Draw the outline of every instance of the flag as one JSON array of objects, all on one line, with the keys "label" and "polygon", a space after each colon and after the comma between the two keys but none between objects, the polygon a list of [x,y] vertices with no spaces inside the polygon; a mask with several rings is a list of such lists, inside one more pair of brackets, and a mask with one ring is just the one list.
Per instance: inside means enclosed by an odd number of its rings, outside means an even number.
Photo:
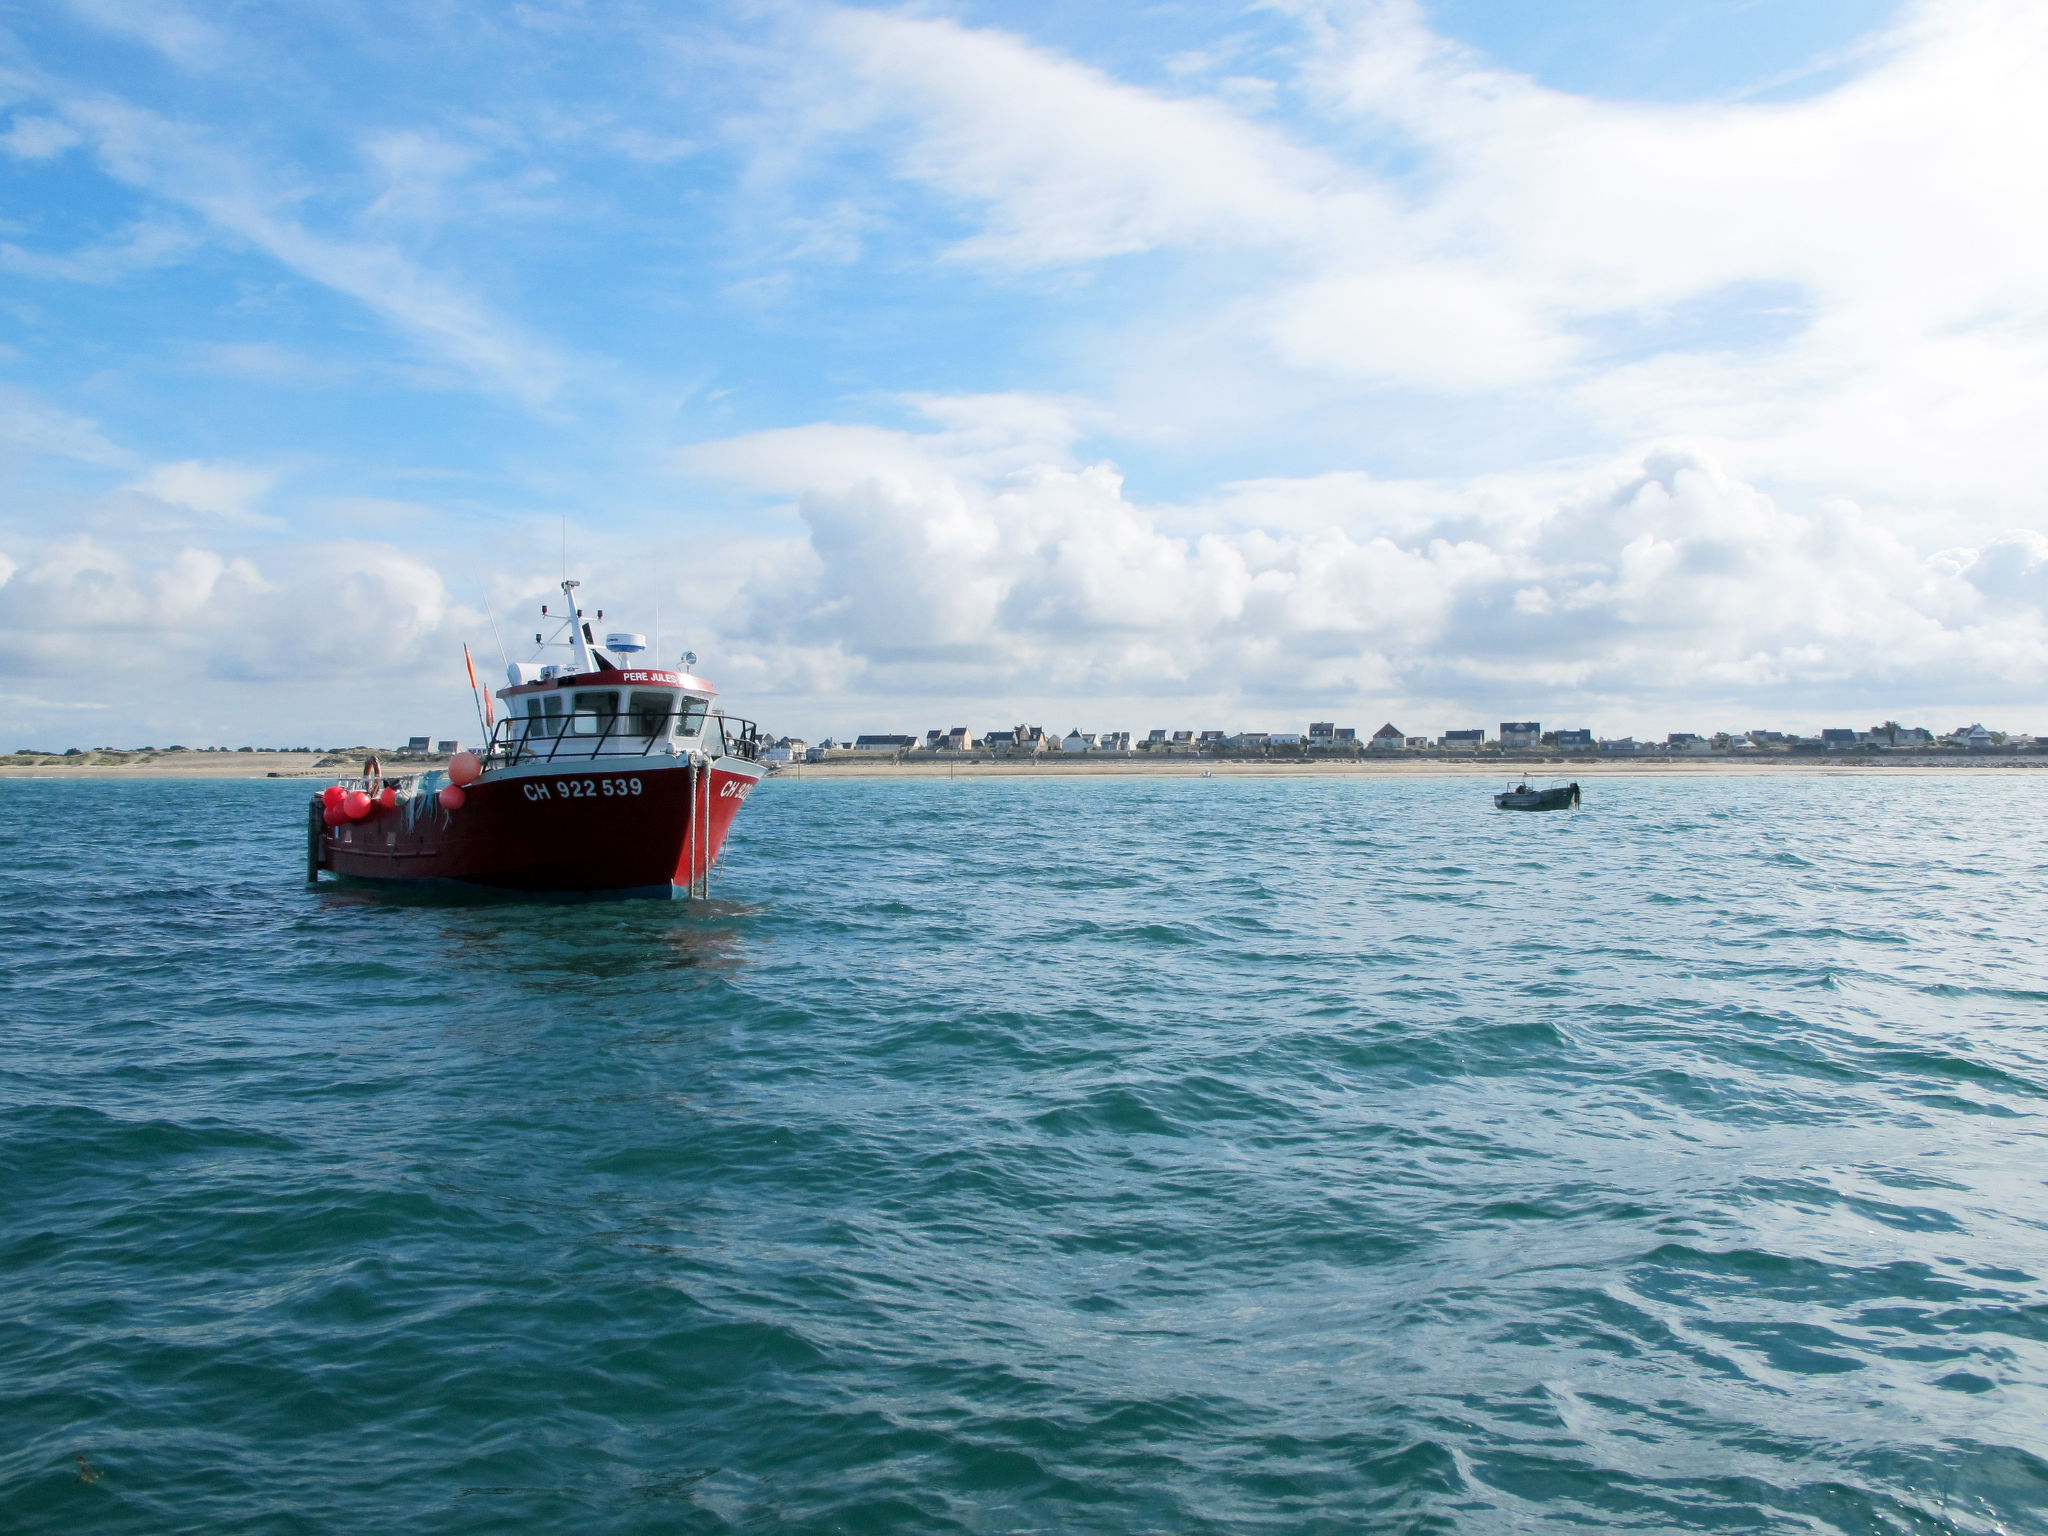
[{"label": "flag", "polygon": [[479,697],[487,735],[494,727],[494,710],[491,695],[480,689],[474,669],[473,660],[466,642],[463,647],[466,667],[473,692]]}]

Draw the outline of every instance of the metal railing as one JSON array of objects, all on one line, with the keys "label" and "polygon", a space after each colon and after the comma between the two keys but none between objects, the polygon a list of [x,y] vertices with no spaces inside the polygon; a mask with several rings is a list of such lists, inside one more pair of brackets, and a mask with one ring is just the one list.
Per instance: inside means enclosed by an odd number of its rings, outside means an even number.
[{"label": "metal railing", "polygon": [[[486,765],[511,767],[527,761],[580,760],[605,756],[646,755],[670,736],[673,723],[681,719],[696,729],[680,741],[715,756],[723,754],[758,762],[764,744],[754,721],[688,710],[654,714],[632,710],[572,712],[559,715],[513,716],[499,722],[485,750]],[[578,729],[577,722],[588,722],[587,728]]]}]

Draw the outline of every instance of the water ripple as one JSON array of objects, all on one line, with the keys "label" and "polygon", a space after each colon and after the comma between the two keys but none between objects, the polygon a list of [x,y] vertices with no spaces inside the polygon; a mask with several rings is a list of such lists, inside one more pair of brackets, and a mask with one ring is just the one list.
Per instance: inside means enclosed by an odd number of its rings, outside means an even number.
[{"label": "water ripple", "polygon": [[753,799],[709,905],[558,908],[300,884],[300,787],[270,784],[0,783],[0,1189],[1,1527],[32,1532],[588,1531],[2048,1531],[2048,1262],[2044,786],[2022,777],[1604,780],[1575,816],[1502,817],[1477,781],[771,782]]}]

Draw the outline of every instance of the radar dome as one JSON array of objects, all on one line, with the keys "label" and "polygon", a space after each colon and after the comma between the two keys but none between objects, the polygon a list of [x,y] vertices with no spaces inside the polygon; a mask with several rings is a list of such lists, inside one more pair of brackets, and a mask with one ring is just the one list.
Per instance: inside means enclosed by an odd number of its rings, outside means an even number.
[{"label": "radar dome", "polygon": [[629,632],[619,632],[606,635],[606,649],[622,653],[633,653],[647,650],[647,642],[644,634]]}]

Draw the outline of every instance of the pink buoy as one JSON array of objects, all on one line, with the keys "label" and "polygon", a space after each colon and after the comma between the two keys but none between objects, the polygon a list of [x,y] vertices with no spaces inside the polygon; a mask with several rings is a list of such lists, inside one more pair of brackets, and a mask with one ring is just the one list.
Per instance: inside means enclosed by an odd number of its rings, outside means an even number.
[{"label": "pink buoy", "polygon": [[372,806],[371,798],[361,790],[352,790],[347,793],[342,803],[342,809],[347,818],[352,821],[362,820],[370,814]]},{"label": "pink buoy", "polygon": [[330,811],[339,807],[346,793],[345,789],[339,784],[329,785],[323,792],[321,796],[323,807]]},{"label": "pink buoy", "polygon": [[443,809],[452,812],[461,809],[466,801],[466,794],[463,788],[454,784],[449,784],[438,790],[437,801]]},{"label": "pink buoy", "polygon": [[456,786],[466,786],[473,783],[483,775],[483,763],[476,754],[464,751],[455,753],[451,758],[447,772],[451,783]]}]

